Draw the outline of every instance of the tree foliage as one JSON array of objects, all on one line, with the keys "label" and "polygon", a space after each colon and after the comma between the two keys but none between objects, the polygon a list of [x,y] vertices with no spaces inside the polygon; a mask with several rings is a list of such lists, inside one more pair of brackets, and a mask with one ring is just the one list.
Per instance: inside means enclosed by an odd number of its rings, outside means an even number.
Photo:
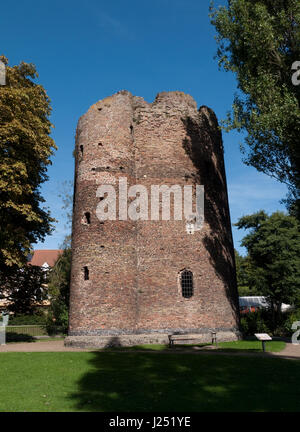
[{"label": "tree foliage", "polygon": [[249,258],[248,277],[249,283],[262,295],[267,297],[273,310],[280,312],[282,303],[295,304],[299,301],[300,295],[300,241],[299,222],[295,217],[289,216],[281,212],[276,212],[269,216],[264,211],[260,211],[252,215],[242,217],[235,225],[240,229],[247,229],[251,231],[243,238],[241,245],[247,248]]},{"label": "tree foliage", "polygon": [[52,325],[63,327],[67,332],[68,322],[69,296],[70,292],[71,259],[71,249],[69,248],[64,250],[62,254],[58,259],[49,274],[48,291],[51,303],[49,314],[48,325],[50,331]]},{"label": "tree foliage", "polygon": [[33,81],[38,76],[34,65],[21,62],[18,66],[8,67],[6,58],[2,56],[0,58],[6,65],[6,85],[0,86],[0,270],[5,270],[9,267],[16,265],[20,267],[26,263],[26,257],[30,250],[31,244],[44,239],[46,235],[51,233],[53,220],[50,216],[49,211],[41,207],[44,201],[39,189],[40,185],[47,180],[47,168],[50,163],[50,158],[56,148],[54,142],[50,136],[51,126],[49,119],[51,110],[50,101],[43,87]]},{"label": "tree foliage", "polygon": [[61,185],[61,190],[58,196],[62,201],[62,209],[64,213],[65,217],[65,224],[64,228],[69,232],[65,236],[63,242],[61,246],[64,249],[71,249],[71,233],[72,225],[73,203],[73,181],[64,181]]},{"label": "tree foliage", "polygon": [[245,296],[258,295],[258,292],[252,286],[250,282],[250,276],[249,278],[250,268],[249,257],[247,256],[242,256],[236,249],[235,252],[235,259],[236,267],[237,283],[239,296]]},{"label": "tree foliage", "polygon": [[37,266],[27,265],[22,268],[15,266],[9,269],[10,271],[0,273],[0,279],[1,293],[0,298],[7,300],[9,302],[7,309],[17,315],[23,314],[28,315],[34,314],[37,308],[42,301],[47,299],[46,275],[42,268]]},{"label": "tree foliage", "polygon": [[234,129],[247,131],[246,146],[242,147],[246,163],[286,184],[290,192],[287,204],[297,203],[297,214],[299,218],[300,162],[300,85],[294,85],[292,81],[292,66],[296,61],[300,61],[300,0],[230,0],[227,7],[211,8],[211,21],[218,33],[217,37],[219,66],[236,74],[239,92],[235,96],[232,111],[223,125],[227,130]]}]

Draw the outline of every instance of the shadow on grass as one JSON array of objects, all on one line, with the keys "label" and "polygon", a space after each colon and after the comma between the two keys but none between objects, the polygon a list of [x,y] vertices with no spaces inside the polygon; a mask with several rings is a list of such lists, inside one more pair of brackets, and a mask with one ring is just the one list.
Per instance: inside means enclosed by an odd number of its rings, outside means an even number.
[{"label": "shadow on grass", "polygon": [[35,342],[36,340],[37,339],[33,336],[26,334],[19,333],[13,332],[7,332],[6,335],[6,341],[7,343],[22,342]]},{"label": "shadow on grass", "polygon": [[130,346],[124,347],[126,346],[110,346],[110,345],[106,347],[102,350],[100,351],[114,351],[118,352],[119,351],[162,351],[175,352],[179,350],[185,349],[203,348],[211,346],[211,345],[212,344],[208,343],[207,344],[203,343],[204,344],[192,344],[194,345],[188,344],[175,344],[171,347],[167,344],[162,345],[158,344],[140,345]]},{"label": "shadow on grass", "polygon": [[272,358],[220,356],[167,353],[136,353],[102,352],[91,352],[90,365],[89,371],[82,376],[78,382],[78,391],[69,396],[75,403],[76,410],[83,411],[159,412],[248,411],[299,411],[300,390],[298,384],[300,377],[299,362]]},{"label": "shadow on grass", "polygon": [[226,352],[231,353],[229,352],[236,353],[263,353],[263,350],[258,348],[242,348],[238,349],[234,348],[225,348],[221,347],[217,349],[219,350],[217,351],[222,352]]}]

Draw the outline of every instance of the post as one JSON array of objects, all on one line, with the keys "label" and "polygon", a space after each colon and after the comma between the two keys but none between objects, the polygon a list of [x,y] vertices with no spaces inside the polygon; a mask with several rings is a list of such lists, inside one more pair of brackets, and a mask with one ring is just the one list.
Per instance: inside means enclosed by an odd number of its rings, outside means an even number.
[{"label": "post", "polygon": [[5,313],[2,313],[2,322],[0,325],[0,345],[5,345],[6,343],[6,327],[8,323],[9,315]]},{"label": "post", "polygon": [[264,353],[265,351],[265,342],[266,341],[262,340],[262,347]]},{"label": "post", "polygon": [[5,345],[6,343],[6,326],[5,326],[1,324],[0,325],[0,345]]},{"label": "post", "polygon": [[217,348],[217,336],[216,332],[212,331],[211,334],[212,340],[212,344],[214,344],[215,342]]}]

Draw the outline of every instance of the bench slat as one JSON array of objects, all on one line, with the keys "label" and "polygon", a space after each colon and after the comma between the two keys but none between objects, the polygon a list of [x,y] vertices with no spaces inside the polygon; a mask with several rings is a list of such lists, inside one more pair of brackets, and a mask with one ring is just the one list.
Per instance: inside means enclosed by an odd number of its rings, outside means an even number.
[{"label": "bench slat", "polygon": [[[191,336],[191,337],[187,335],[188,336],[180,335],[168,335],[169,341],[169,345],[170,347],[173,346],[175,341],[188,341],[200,339],[196,336]],[[214,343],[215,342],[217,346],[217,333],[213,331],[211,331],[212,343]]]}]

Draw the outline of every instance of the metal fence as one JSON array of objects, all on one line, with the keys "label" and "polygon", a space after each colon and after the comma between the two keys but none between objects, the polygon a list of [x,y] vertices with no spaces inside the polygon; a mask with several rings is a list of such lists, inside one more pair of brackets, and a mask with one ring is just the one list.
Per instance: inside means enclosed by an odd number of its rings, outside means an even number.
[{"label": "metal fence", "polygon": [[[21,334],[25,335],[34,336],[47,336],[48,334],[47,329],[46,331],[46,326],[40,325],[12,325],[6,327],[6,332],[9,333]],[[53,333],[61,334],[59,333],[61,333],[61,329],[62,328],[58,327],[54,329],[53,328]]]}]

